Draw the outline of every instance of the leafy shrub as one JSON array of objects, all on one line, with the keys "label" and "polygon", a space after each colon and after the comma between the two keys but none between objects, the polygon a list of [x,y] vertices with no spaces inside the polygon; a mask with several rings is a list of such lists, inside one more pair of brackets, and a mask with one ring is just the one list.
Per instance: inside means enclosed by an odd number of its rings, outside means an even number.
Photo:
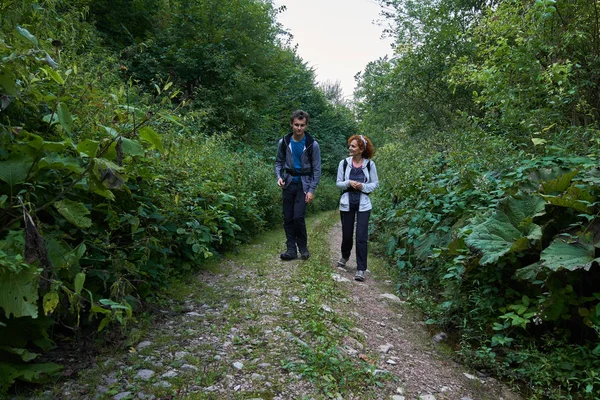
[{"label": "leafy shrub", "polygon": [[[464,339],[461,353],[473,362],[514,379],[530,381],[537,387],[554,387],[552,394],[573,391],[575,380],[586,381],[585,390],[596,391],[594,378],[577,377],[572,381],[561,378],[560,371],[549,368],[535,371],[530,360],[549,364],[554,356],[541,345],[536,351],[533,338],[540,337],[573,346],[590,363],[600,348],[598,329],[600,296],[594,288],[599,278],[596,251],[599,184],[596,158],[553,156],[516,160],[511,166],[494,161],[495,154],[482,142],[469,149],[451,146],[437,157],[422,151],[419,156],[406,159],[396,145],[388,145],[378,154],[378,167],[382,175],[395,174],[401,177],[397,186],[385,188],[377,198],[376,237],[382,250],[386,251],[399,275],[398,290],[429,315],[428,323],[461,331]],[[525,345],[530,347],[530,356],[527,361],[516,356]],[[491,154],[488,160],[466,157],[472,153]],[[402,147],[409,157],[411,148],[405,143]],[[535,389],[533,393],[540,395],[544,391]],[[515,368],[521,371],[516,375],[511,373]]]}]

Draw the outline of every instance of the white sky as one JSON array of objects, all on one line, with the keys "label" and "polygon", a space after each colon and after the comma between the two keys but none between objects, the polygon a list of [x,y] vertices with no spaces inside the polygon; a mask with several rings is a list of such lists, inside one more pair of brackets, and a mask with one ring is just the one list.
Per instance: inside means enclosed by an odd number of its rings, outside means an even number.
[{"label": "white sky", "polygon": [[351,99],[355,85],[354,75],[362,71],[368,63],[386,55],[392,55],[391,38],[381,39],[383,28],[373,22],[384,20],[380,15],[380,7],[375,0],[273,0],[275,7],[285,5],[288,9],[278,15],[278,21],[294,36],[292,44],[298,44],[298,55],[315,70],[318,82],[339,81],[345,98]]}]

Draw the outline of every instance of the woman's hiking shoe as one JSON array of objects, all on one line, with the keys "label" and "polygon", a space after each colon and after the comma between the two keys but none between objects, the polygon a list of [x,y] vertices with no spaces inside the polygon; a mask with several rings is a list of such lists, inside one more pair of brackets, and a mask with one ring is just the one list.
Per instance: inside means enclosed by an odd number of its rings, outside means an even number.
[{"label": "woman's hiking shoe", "polygon": [[289,250],[285,252],[280,254],[280,258],[283,260],[293,260],[297,258],[297,254],[294,252]]},{"label": "woman's hiking shoe", "polygon": [[346,259],[342,257],[341,257],[339,261],[338,262],[338,267],[345,268],[348,261],[348,259]]},{"label": "woman's hiking shoe", "polygon": [[356,273],[355,277],[354,279],[361,282],[365,280],[365,271],[359,270]]},{"label": "woman's hiking shoe", "polygon": [[304,260],[308,260],[309,256],[310,258],[310,254],[308,250],[309,249],[305,249],[300,251],[301,255],[301,259]]}]

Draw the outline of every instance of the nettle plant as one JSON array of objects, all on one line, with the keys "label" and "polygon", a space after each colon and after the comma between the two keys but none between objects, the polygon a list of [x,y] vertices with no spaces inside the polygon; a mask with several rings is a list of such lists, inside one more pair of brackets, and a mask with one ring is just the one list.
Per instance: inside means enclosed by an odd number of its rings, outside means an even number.
[{"label": "nettle plant", "polygon": [[[129,105],[125,81],[121,81],[121,89],[111,93],[98,87],[97,71],[80,71],[75,63],[69,68],[61,68],[45,48],[49,44],[40,40],[25,28],[17,25],[14,36],[4,38],[0,43],[0,97],[1,101],[0,128],[0,307],[0,391],[4,391],[17,379],[35,382],[43,380],[61,367],[50,363],[32,363],[39,355],[34,349],[45,351],[52,347],[52,341],[47,332],[54,322],[60,321],[62,325],[77,333],[84,318],[97,321],[98,331],[114,320],[124,325],[131,319],[137,293],[134,279],[143,280],[144,271],[136,268],[126,254],[140,242],[140,218],[127,212],[131,206],[136,214],[144,212],[142,205],[133,200],[134,185],[127,185],[132,176],[138,176],[135,163],[141,163],[162,147],[161,138],[152,127],[150,113]],[[118,82],[117,76],[106,73],[104,79]]]}]

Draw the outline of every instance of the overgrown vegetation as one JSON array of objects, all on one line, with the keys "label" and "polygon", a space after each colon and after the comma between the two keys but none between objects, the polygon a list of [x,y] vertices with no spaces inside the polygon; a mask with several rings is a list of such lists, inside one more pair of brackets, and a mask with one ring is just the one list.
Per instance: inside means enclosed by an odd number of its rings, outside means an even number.
[{"label": "overgrown vegetation", "polygon": [[[76,338],[84,332],[101,331],[113,321],[126,328],[149,300],[167,286],[172,278],[197,270],[206,261],[280,222],[280,192],[275,183],[273,169],[276,142],[288,129],[289,114],[298,107],[307,110],[314,118],[313,131],[329,158],[324,159],[324,170],[331,172],[344,150],[344,137],[355,128],[351,113],[345,106],[333,103],[314,83],[314,74],[284,41],[285,35],[273,19],[277,12],[269,1],[241,0],[224,5],[221,1],[123,2],[45,0],[36,2],[0,2],[0,145],[0,309],[0,393],[8,390],[15,381],[42,382],[61,369],[60,365],[37,362],[41,353],[53,348],[53,335],[68,333]],[[332,182],[324,179],[313,208],[317,210],[334,207],[337,194]]]},{"label": "overgrown vegetation", "polygon": [[466,362],[523,386],[527,398],[572,399],[597,399],[600,388],[600,338],[599,193],[598,58],[600,41],[598,5],[590,1],[445,1],[419,2],[394,0],[381,2],[391,23],[390,32],[398,41],[394,59],[374,61],[360,77],[357,107],[363,130],[383,146],[378,153],[377,161],[383,187],[376,197],[375,237],[399,276],[398,291],[427,314],[429,323],[456,334],[458,353]]}]

